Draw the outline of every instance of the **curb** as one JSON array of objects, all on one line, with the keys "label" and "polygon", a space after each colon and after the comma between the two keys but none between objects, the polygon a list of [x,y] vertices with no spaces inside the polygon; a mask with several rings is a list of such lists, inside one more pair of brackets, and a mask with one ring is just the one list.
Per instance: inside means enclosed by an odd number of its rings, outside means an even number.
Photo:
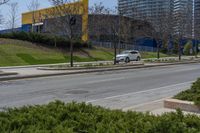
[{"label": "curb", "polygon": [[189,62],[170,63],[164,64],[148,65],[132,66],[126,67],[128,66],[124,67],[113,68],[101,69],[92,69],[91,71],[91,69],[83,71],[69,72],[58,73],[50,74],[33,75],[24,76],[20,76],[19,75],[17,76],[3,77],[1,78],[0,76],[0,81],[4,81],[15,80],[24,79],[37,78],[41,77],[58,76],[65,75],[82,74],[87,73],[104,72],[109,71],[126,70],[134,69],[147,68],[159,67],[166,66],[179,65],[183,64],[198,63],[200,62],[200,61],[191,61]]},{"label": "curb", "polygon": [[[0,69],[6,69],[21,68],[27,68],[42,67],[51,66],[64,65],[68,65],[71,63],[58,63],[56,64],[48,64],[34,65],[19,66],[5,67],[0,67]],[[114,61],[98,61],[94,62],[75,62],[73,63],[78,65],[79,64],[90,64],[95,63],[93,64],[98,63],[111,63]]]},{"label": "curb", "polygon": [[71,67],[67,68],[59,68],[61,69],[57,68],[43,67],[39,67],[36,69],[41,70],[50,70],[54,71],[61,70],[90,70],[105,69],[110,69],[121,68],[125,68],[135,66],[144,66],[144,63],[138,62],[139,63],[131,64],[125,64],[113,66],[108,67],[110,66],[104,66],[100,67],[102,66],[92,67],[93,66],[89,67],[79,67],[69,68]]},{"label": "curb", "polygon": [[0,76],[6,76],[17,75],[19,73],[13,72],[4,72],[6,73],[2,72],[4,73],[0,73]]},{"label": "curb", "polygon": [[194,102],[185,101],[174,99],[168,99],[164,100],[164,106],[165,108],[174,109],[181,109],[183,111],[198,113],[200,113],[200,107],[195,105]]}]

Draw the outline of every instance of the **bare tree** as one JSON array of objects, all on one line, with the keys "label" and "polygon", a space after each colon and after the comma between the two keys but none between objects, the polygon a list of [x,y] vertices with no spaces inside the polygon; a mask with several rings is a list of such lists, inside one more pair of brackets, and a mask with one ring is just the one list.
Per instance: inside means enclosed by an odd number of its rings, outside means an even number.
[{"label": "bare tree", "polygon": [[106,8],[101,2],[95,4],[90,8],[90,12],[92,16],[90,20],[90,30],[91,28],[93,32],[90,34],[95,34],[96,39],[100,42],[105,41],[105,40],[111,42],[114,48],[114,64],[116,64],[117,47],[118,48],[120,49],[120,45],[119,44],[121,39],[125,40],[129,38],[128,36],[132,34],[130,34],[131,25],[131,21],[130,20],[129,22],[127,17],[119,16],[118,13],[117,8],[115,9]]},{"label": "bare tree", "polygon": [[181,10],[176,12],[176,14],[174,16],[174,21],[176,25],[175,26],[175,34],[177,37],[179,41],[178,44],[178,52],[179,60],[181,60],[183,43],[183,38],[190,38],[191,40],[192,36],[192,14],[193,6],[189,4],[186,4],[184,7],[184,11]]},{"label": "bare tree", "polygon": [[[8,0],[0,0],[0,6],[7,3],[8,2],[10,1]],[[3,22],[3,15],[0,14],[0,26]]]},{"label": "bare tree", "polygon": [[171,17],[168,12],[163,12],[160,16],[156,17],[159,18],[155,21],[157,21],[156,24],[155,26],[154,24],[154,29],[156,30],[154,30],[152,35],[155,40],[156,40],[157,48],[157,57],[159,60],[160,56],[160,48],[161,46],[165,47],[164,45],[166,44],[172,32]]},{"label": "bare tree", "polygon": [[[90,21],[90,26],[89,24],[90,28],[89,27],[90,31],[92,28],[92,31],[95,31],[95,39],[100,42],[102,36],[102,32],[104,32],[107,28],[105,24],[106,24],[106,20],[101,18],[104,16],[106,16],[106,14],[110,14],[109,11],[110,13],[110,9],[105,7],[102,3],[103,2],[98,2],[100,3],[95,3],[94,5],[89,8],[89,13],[91,14]],[[93,34],[94,34],[94,32],[90,33]]]},{"label": "bare tree", "polygon": [[9,28],[11,28],[13,32],[15,27],[16,28],[17,27],[18,13],[18,3],[12,3],[8,5],[10,6],[9,14],[9,18],[8,23]]},{"label": "bare tree", "polygon": [[36,10],[38,10],[40,5],[38,1],[39,0],[31,0],[31,1],[27,6],[28,10],[32,12],[32,27],[31,31],[34,32],[34,25],[36,22]]},{"label": "bare tree", "polygon": [[140,31],[143,31],[143,36],[151,37],[152,39],[156,41],[157,46],[157,57],[159,60],[160,56],[160,50],[161,44],[162,44],[166,43],[169,38],[170,35],[172,31],[172,23],[171,16],[170,12],[168,12],[160,10],[154,12],[160,12],[160,14],[154,14],[154,17],[157,19],[152,19],[152,16],[146,14],[142,14],[138,8],[134,7],[132,9],[133,14],[133,18],[140,20],[149,24],[149,29],[152,29],[147,31],[142,30]]},{"label": "bare tree", "polygon": [[116,27],[117,21],[116,21],[118,17],[116,15],[114,21],[113,19],[113,12],[110,8],[106,8],[102,3],[101,1],[100,3],[96,3],[90,8],[90,12],[92,16],[91,18],[91,22],[92,26],[91,27],[95,33],[95,37],[97,37],[98,42],[105,41],[104,38],[105,37],[106,37],[107,42],[108,40],[114,44],[114,64],[116,64],[116,56],[117,52],[116,50],[117,48],[116,43],[117,35],[117,31],[118,29]]},{"label": "bare tree", "polygon": [[8,2],[10,0],[0,0],[0,5],[2,5]]},{"label": "bare tree", "polygon": [[73,0],[74,1],[68,0],[49,0],[54,6],[55,7],[51,10],[49,10],[47,18],[49,18],[48,21],[49,25],[51,25],[53,24],[54,31],[66,38],[70,41],[70,64],[72,68],[73,66],[73,45],[73,40],[78,37],[76,36],[81,36],[82,34],[83,33],[78,33],[76,28],[81,26],[78,26],[80,21],[77,20],[82,16],[77,14],[80,14],[80,8],[84,8],[80,6],[84,6],[79,2],[79,3]]},{"label": "bare tree", "polygon": [[105,7],[102,2],[98,2],[100,3],[96,3],[92,6],[91,6],[89,10],[90,14],[96,15],[95,14],[97,15],[102,14],[106,14],[110,13],[110,9]]}]

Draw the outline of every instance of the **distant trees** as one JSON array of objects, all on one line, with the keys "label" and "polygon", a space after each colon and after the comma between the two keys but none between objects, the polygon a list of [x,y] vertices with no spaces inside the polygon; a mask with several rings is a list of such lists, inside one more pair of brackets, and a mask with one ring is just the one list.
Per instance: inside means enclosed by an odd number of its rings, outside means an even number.
[{"label": "distant trees", "polygon": [[[48,20],[49,25],[48,30],[58,33],[64,37],[70,40],[70,64],[72,68],[73,66],[73,42],[72,42],[75,38],[75,29],[78,22],[77,20],[80,12],[80,8],[84,8],[80,6],[82,5],[80,3],[79,6],[77,6],[74,0],[73,1],[69,0],[49,0],[54,7],[52,10],[49,10],[48,14],[46,17]],[[57,19],[52,19],[55,18]],[[67,4],[69,5],[66,5]]]},{"label": "distant trees", "polygon": [[35,11],[39,9],[40,3],[39,4],[38,0],[31,0],[31,1],[27,6],[28,10],[32,12],[32,27],[31,31],[34,32],[34,25],[36,22],[36,12]]},{"label": "distant trees", "polygon": [[[8,2],[10,1],[8,0],[0,0],[0,6],[7,3]],[[3,16],[4,15],[0,14],[0,26],[3,22]]]},{"label": "distant trees", "polygon": [[0,0],[0,5],[2,5],[8,2],[10,0]]},{"label": "distant trees", "polygon": [[175,13],[173,20],[174,18],[174,25],[175,23],[174,30],[175,33],[174,34],[178,40],[178,52],[179,60],[181,60],[181,58],[183,50],[183,39],[185,38],[190,39],[194,38],[192,36],[192,31],[193,23],[192,18],[193,20],[192,14],[193,10],[193,6],[190,4],[186,4],[184,7],[183,5],[184,11],[182,10],[176,12],[176,15]]},{"label": "distant trees", "polygon": [[94,24],[90,27],[93,29],[95,29],[95,36],[98,41],[107,41],[111,42],[114,48],[114,64],[116,64],[116,62],[117,48],[118,48],[120,52],[120,40],[122,39],[127,41],[131,34],[130,31],[132,25],[131,24],[132,21],[128,21],[128,18],[123,16],[118,15],[118,13],[117,9],[113,9],[107,8],[100,2],[101,3],[95,3],[90,9],[90,13],[92,16],[90,20],[92,22],[89,24]]},{"label": "distant trees", "polygon": [[9,10],[8,26],[11,30],[12,29],[13,32],[15,27],[16,28],[17,27],[18,13],[18,3],[16,2],[14,3],[10,3],[9,5],[10,9]]},{"label": "distant trees", "polygon": [[116,16],[114,20],[112,17],[114,16],[112,16],[115,12],[114,10],[105,7],[102,2],[98,3],[95,3],[90,9],[90,14],[93,15],[91,22],[93,25],[90,27],[96,30],[93,31],[96,31],[95,36],[98,41],[103,41],[105,36],[106,36],[106,40],[110,40],[113,43],[114,47],[114,64],[116,64],[117,44],[116,46],[118,36],[118,32],[119,28],[118,23],[118,16]]}]

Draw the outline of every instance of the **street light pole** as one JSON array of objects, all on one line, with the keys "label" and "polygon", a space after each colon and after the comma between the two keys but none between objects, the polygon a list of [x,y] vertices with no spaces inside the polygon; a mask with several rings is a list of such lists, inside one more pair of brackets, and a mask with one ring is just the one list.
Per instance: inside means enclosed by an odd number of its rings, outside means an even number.
[{"label": "street light pole", "polygon": [[73,41],[72,43],[73,37],[73,28],[72,28],[75,24],[76,26],[76,18],[75,17],[71,17],[70,20],[69,24],[70,23],[71,36],[70,34],[70,66],[73,67]]},{"label": "street light pole", "polygon": [[119,12],[118,20],[119,24],[118,33],[118,48],[119,52],[118,50],[119,54],[121,51],[121,13]]}]

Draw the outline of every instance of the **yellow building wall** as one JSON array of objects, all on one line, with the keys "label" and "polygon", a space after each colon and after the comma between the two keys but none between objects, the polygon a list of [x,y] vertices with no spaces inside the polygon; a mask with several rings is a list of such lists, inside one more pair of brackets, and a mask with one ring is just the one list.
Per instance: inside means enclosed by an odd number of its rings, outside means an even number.
[{"label": "yellow building wall", "polygon": [[[80,0],[80,1],[73,3],[68,4],[64,4],[61,8],[64,7],[62,8],[68,7],[73,8],[77,8],[74,10],[72,9],[73,12],[70,12],[73,14],[82,15],[82,40],[84,41],[88,41],[88,10],[89,0]],[[43,22],[44,18],[45,20],[48,15],[48,17],[52,15],[51,14],[55,9],[57,7],[50,7],[52,8],[47,8],[31,12],[27,12],[22,14],[22,23],[23,25],[28,24],[38,23]]]}]

